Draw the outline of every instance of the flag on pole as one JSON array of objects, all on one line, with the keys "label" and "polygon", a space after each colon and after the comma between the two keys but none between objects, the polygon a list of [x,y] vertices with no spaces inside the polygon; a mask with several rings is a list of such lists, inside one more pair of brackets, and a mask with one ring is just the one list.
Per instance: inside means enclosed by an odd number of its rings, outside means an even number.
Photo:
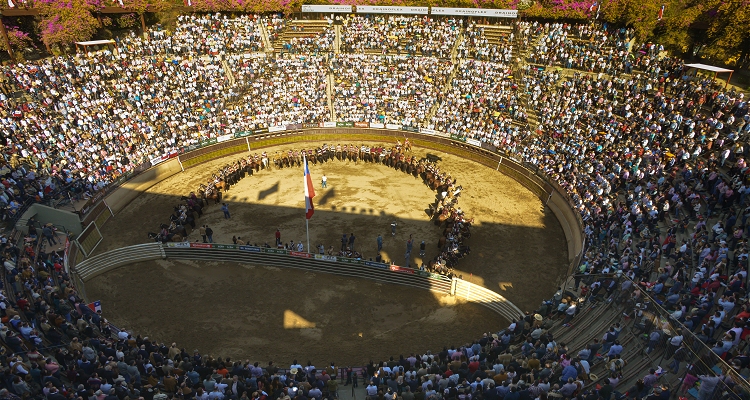
[{"label": "flag on pole", "polygon": [[660,9],[658,13],[658,20],[661,21],[663,17],[663,14],[665,9],[665,5],[661,5]]},{"label": "flag on pole", "polygon": [[303,154],[304,170],[304,190],[305,194],[306,214],[306,219],[310,220],[309,219],[313,216],[314,210],[312,199],[314,198],[315,194],[313,185],[308,166],[305,156]]},{"label": "flag on pole", "polygon": [[102,310],[101,305],[101,301],[95,301],[91,303],[90,303],[87,305],[89,309],[96,313]]}]

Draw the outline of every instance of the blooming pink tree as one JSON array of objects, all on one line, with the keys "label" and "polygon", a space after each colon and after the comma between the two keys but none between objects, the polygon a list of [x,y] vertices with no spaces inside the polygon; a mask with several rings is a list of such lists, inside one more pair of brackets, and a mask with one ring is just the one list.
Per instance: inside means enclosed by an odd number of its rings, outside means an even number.
[{"label": "blooming pink tree", "polygon": [[[22,31],[16,26],[10,26],[5,23],[5,28],[8,35],[9,41],[12,49],[17,52],[26,48],[34,46],[33,41],[28,33]],[[5,40],[0,40],[0,50],[4,51],[8,50],[5,44]]]},{"label": "blooming pink tree", "polygon": [[34,4],[39,10],[41,20],[38,25],[42,41],[49,50],[51,46],[58,45],[62,46],[69,45],[76,41],[82,41],[90,39],[99,27],[99,23],[92,13],[101,7],[101,3],[95,0],[39,0]]}]

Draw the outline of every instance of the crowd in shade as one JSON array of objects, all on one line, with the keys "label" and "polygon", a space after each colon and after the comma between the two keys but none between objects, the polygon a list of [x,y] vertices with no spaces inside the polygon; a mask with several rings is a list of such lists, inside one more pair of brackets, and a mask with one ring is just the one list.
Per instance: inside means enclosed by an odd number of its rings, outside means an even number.
[{"label": "crowd in shade", "polygon": [[419,127],[429,114],[453,68],[451,61],[430,57],[358,55],[336,55],[331,66],[336,78],[334,109],[338,119],[346,121],[361,121],[386,124],[398,124],[408,126]]},{"label": "crowd in shade", "polygon": [[[635,306],[650,295],[683,327],[667,339],[658,327],[642,325],[650,341],[669,340],[664,358],[673,372],[684,371],[683,338],[690,332],[738,370],[750,365],[741,344],[750,332],[750,310],[743,302],[747,283],[748,231],[747,139],[750,134],[750,118],[746,96],[707,79],[692,76],[682,60],[661,56],[658,45],[630,46],[632,32],[611,27],[523,22],[516,24],[516,48],[529,49],[520,66],[513,71],[505,48],[485,49],[482,28],[472,25],[462,33],[470,40],[454,64],[449,58],[464,24],[462,20],[394,16],[348,17],[343,27],[342,52],[336,56],[248,54],[262,48],[255,17],[181,16],[175,33],[153,30],[148,41],[131,36],[118,42],[118,53],[105,51],[84,57],[60,57],[2,67],[0,90],[3,165],[0,203],[12,217],[24,204],[66,194],[88,197],[149,159],[171,154],[205,139],[255,128],[329,121],[328,92],[338,121],[362,121],[428,128],[491,145],[536,168],[565,189],[583,219],[587,245],[576,282],[579,290],[615,292],[635,311],[627,317],[642,317]],[[533,314],[463,346],[375,363],[358,372],[294,363],[284,366],[210,357],[113,329],[100,314],[88,311],[55,254],[36,254],[2,241],[3,285],[0,306],[1,398],[161,399],[317,399],[335,396],[338,378],[365,382],[370,399],[471,399],[506,400],[563,398],[664,398],[651,371],[634,388],[618,387],[619,326],[613,326],[601,339],[576,350],[556,341],[549,331],[556,314],[570,324],[582,306],[556,295],[552,313]],[[613,374],[595,391],[585,391],[591,366],[602,361]],[[703,376],[699,400],[707,400],[722,376]],[[292,23],[271,18],[261,21],[281,35]],[[629,279],[598,278],[598,274],[618,271]],[[301,44],[295,52],[315,51],[318,44]]]},{"label": "crowd in shade", "polygon": [[385,55],[398,55],[405,54],[446,59],[450,57],[459,32],[463,26],[463,20],[457,19],[438,19],[428,16],[370,15],[366,16],[356,15],[344,19],[344,33],[341,45],[343,51],[354,53],[363,53],[368,50]]}]

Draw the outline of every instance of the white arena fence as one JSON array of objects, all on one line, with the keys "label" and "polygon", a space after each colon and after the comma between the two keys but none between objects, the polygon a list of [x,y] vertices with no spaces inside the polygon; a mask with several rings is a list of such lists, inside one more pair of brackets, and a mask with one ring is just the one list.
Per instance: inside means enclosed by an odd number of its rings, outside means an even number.
[{"label": "white arena fence", "polygon": [[222,261],[263,266],[300,269],[311,272],[327,273],[348,277],[366,279],[384,283],[401,285],[427,290],[446,295],[455,296],[459,299],[483,305],[509,321],[515,321],[523,317],[524,313],[516,306],[501,295],[483,287],[458,278],[453,278],[416,269],[358,259],[339,257],[253,246],[226,244],[192,243],[184,242],[163,244],[155,242],[118,248],[86,259],[71,269],[75,279],[81,283],[82,294],[85,298],[85,283],[99,275],[133,263],[163,259],[205,261]]}]

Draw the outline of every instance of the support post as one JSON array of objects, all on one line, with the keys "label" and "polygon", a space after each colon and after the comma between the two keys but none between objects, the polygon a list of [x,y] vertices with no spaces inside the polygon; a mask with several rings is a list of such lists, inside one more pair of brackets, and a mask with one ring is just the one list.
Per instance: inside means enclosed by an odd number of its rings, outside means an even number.
[{"label": "support post", "polygon": [[115,215],[109,205],[107,204],[106,199],[101,200],[106,207],[110,213],[113,218]]},{"label": "support post", "polygon": [[503,157],[501,156],[500,155],[500,159],[497,166],[496,170],[499,171],[499,168],[502,163],[502,161]]},{"label": "support post", "polygon": [[249,152],[251,152],[251,148],[249,142],[249,138],[247,137],[245,138],[246,140],[248,151]]},{"label": "support post", "polygon": [[4,25],[1,20],[2,14],[0,11],[0,34],[2,34],[2,37],[7,49],[7,51],[12,62],[15,62],[15,56],[13,51],[11,45],[7,31]]},{"label": "support post", "polygon": [[307,252],[310,253],[311,253],[309,239],[309,219],[306,218],[306,227],[307,245]]},{"label": "support post", "polygon": [[145,38],[146,32],[146,27],[144,15],[142,12],[140,15],[140,19],[142,30],[144,36]]},{"label": "support post", "polygon": [[451,296],[455,296],[456,294],[457,280],[459,280],[455,277],[452,277],[451,282],[450,294]]},{"label": "support post", "polygon": [[182,163],[180,159],[180,155],[179,157],[178,155],[177,160],[181,168],[181,171],[184,172],[184,168]]}]

